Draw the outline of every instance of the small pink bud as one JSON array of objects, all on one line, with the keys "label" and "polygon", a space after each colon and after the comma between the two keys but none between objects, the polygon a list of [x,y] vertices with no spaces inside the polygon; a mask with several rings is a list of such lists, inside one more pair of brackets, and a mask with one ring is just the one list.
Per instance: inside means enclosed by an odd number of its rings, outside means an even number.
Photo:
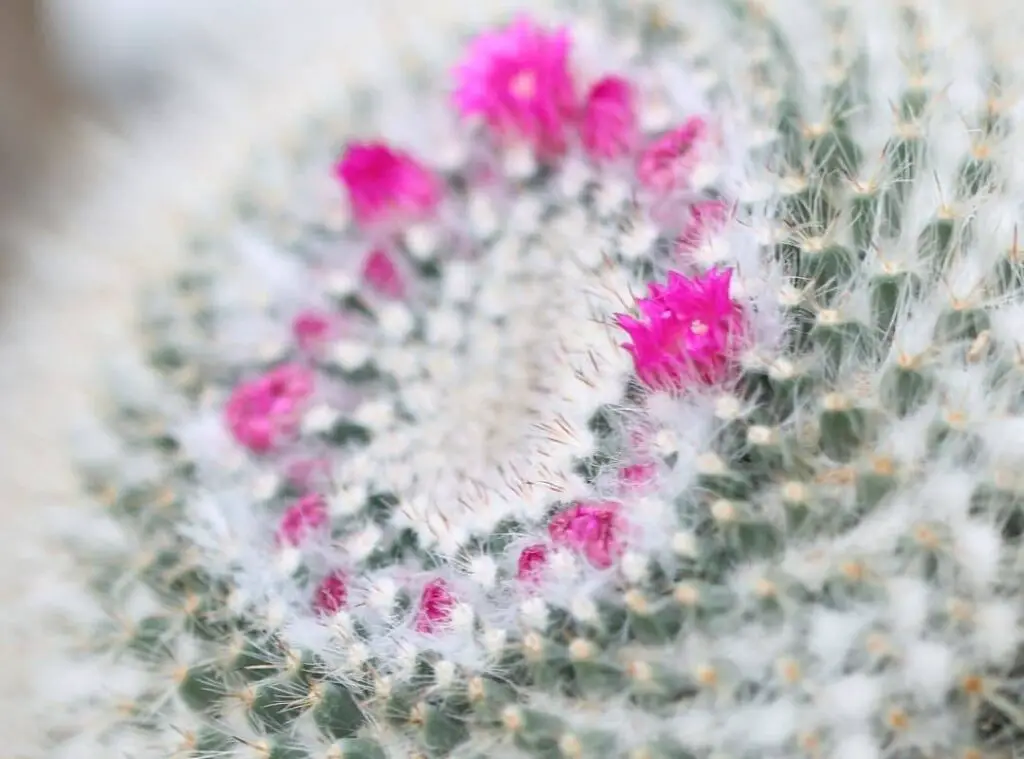
[{"label": "small pink bud", "polygon": [[692,117],[680,126],[656,139],[643,150],[637,165],[637,175],[641,184],[648,189],[660,194],[665,194],[688,186],[693,172],[699,161],[699,143],[706,138],[707,124],[701,117]]},{"label": "small pink bud", "polygon": [[326,527],[328,523],[328,514],[325,502],[321,496],[316,494],[307,494],[289,506],[282,518],[278,529],[277,536],[279,543],[297,547],[312,535]]},{"label": "small pink bud", "polygon": [[549,535],[556,544],[563,545],[581,553],[596,567],[603,569],[611,566],[624,549],[622,537],[624,526],[620,513],[620,504],[613,502],[595,502],[593,503],[579,503],[555,515],[549,525]]},{"label": "small pink bud", "polygon": [[442,201],[443,188],[440,179],[430,170],[407,153],[389,146],[382,142],[358,142],[349,144],[336,168],[336,174],[345,186],[354,217],[359,224],[365,227],[395,224],[401,225],[423,220],[432,216]]},{"label": "small pink bud", "polygon": [[630,81],[620,77],[610,76],[602,79],[593,85],[585,102],[580,130],[584,147],[591,158],[598,161],[610,161],[628,154],[635,148],[639,134],[635,109],[635,93]]},{"label": "small pink bud", "polygon": [[363,276],[367,283],[381,295],[391,298],[402,298],[405,293],[405,284],[398,268],[387,252],[381,249],[373,249],[363,263]]},{"label": "small pink bud", "polygon": [[292,325],[293,336],[302,351],[311,352],[316,350],[329,340],[332,326],[331,321],[327,315],[317,311],[307,310],[298,314],[294,319]]},{"label": "small pink bud", "polygon": [[428,634],[434,633],[449,622],[455,600],[444,580],[437,579],[427,584],[421,595],[419,609],[416,620],[416,630],[421,633]]},{"label": "small pink bud", "polygon": [[528,583],[535,583],[539,581],[547,562],[547,547],[542,544],[534,544],[523,549],[518,559],[517,566],[517,576],[520,581]]},{"label": "small pink bud", "polygon": [[727,202],[720,200],[708,200],[695,203],[689,209],[690,216],[677,241],[677,250],[684,252],[697,248],[701,245],[713,234],[723,228],[730,214],[731,206]]},{"label": "small pink bud", "polygon": [[321,582],[316,591],[313,606],[316,613],[325,616],[333,616],[344,608],[347,601],[348,589],[345,575],[337,570],[327,575]]},{"label": "small pink bud", "polygon": [[263,375],[242,383],[235,388],[225,407],[225,419],[227,427],[237,441],[254,452],[264,453],[270,450],[283,438],[292,435],[297,428],[301,410],[313,390],[314,380],[312,372],[307,368],[299,365],[289,364],[275,368]]}]

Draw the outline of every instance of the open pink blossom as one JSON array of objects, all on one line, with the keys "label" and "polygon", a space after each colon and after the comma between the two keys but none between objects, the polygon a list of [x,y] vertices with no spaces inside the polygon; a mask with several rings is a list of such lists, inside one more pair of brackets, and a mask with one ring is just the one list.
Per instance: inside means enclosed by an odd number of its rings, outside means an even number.
[{"label": "open pink blossom", "polygon": [[417,632],[428,634],[436,632],[450,621],[451,613],[455,604],[455,600],[447,584],[442,580],[438,579],[428,583],[422,592],[415,625]]},{"label": "open pink blossom", "polygon": [[571,41],[567,28],[548,30],[535,23],[526,15],[522,15],[506,27],[482,34],[472,41],[464,58],[455,69],[454,103],[464,117],[479,118],[499,140],[505,143],[526,142],[542,160],[557,157],[566,150],[568,129],[578,117],[579,105],[570,68],[569,56]]},{"label": "open pink blossom", "polygon": [[633,358],[638,378],[653,389],[679,390],[693,383],[713,384],[725,380],[745,334],[746,323],[744,311],[730,296],[731,269],[712,269],[702,275],[690,279],[676,272],[670,272],[666,284],[649,284],[649,296],[637,302],[640,319],[622,313],[616,316],[619,326],[627,332],[632,342],[623,345]]},{"label": "open pink blossom", "polygon": [[319,494],[307,494],[296,501],[285,511],[278,528],[277,537],[280,544],[298,546],[327,526],[329,519],[326,503]]},{"label": "open pink blossom", "polygon": [[442,184],[437,175],[406,152],[393,148],[382,142],[356,142],[348,145],[336,168],[336,174],[345,187],[356,222],[365,227],[385,224],[421,221],[432,216],[441,202],[443,193]]},{"label": "open pink blossom", "polygon": [[642,186],[656,193],[663,194],[688,187],[694,170],[698,164],[700,156],[700,145],[707,137],[708,127],[704,119],[695,116],[688,119],[682,124],[656,139],[642,150],[637,166],[637,176]]},{"label": "open pink blossom", "polygon": [[625,524],[622,518],[620,504],[613,502],[583,502],[574,505],[554,516],[548,526],[550,538],[557,544],[571,548],[585,556],[592,565],[602,569],[610,567],[623,551]]},{"label": "open pink blossom", "polygon": [[635,91],[631,83],[623,77],[608,76],[595,83],[590,90],[584,103],[580,134],[583,145],[589,156],[596,161],[611,161],[629,154],[636,146],[639,133],[635,105]]},{"label": "open pink blossom", "polygon": [[324,616],[333,616],[343,609],[347,603],[348,591],[347,577],[339,571],[334,571],[325,576],[317,588],[314,596],[313,607],[315,612]]},{"label": "open pink blossom", "polygon": [[538,543],[526,547],[521,551],[517,563],[517,577],[520,581],[532,584],[538,582],[547,564],[548,555],[547,546]]},{"label": "open pink blossom", "polygon": [[694,203],[689,210],[690,216],[682,231],[677,239],[677,250],[681,252],[687,252],[698,248],[707,241],[709,237],[723,228],[729,217],[731,208],[730,204],[722,200],[705,200]]},{"label": "open pink blossom", "polygon": [[376,248],[369,253],[363,263],[362,274],[367,283],[378,293],[389,298],[402,298],[406,291],[404,278],[392,258],[384,249]]},{"label": "open pink blossom", "polygon": [[257,453],[264,453],[272,449],[282,439],[291,436],[297,428],[301,412],[314,387],[313,374],[308,368],[294,364],[287,364],[276,368],[259,377],[242,383],[235,388],[225,407],[225,418],[228,429],[238,442]]}]

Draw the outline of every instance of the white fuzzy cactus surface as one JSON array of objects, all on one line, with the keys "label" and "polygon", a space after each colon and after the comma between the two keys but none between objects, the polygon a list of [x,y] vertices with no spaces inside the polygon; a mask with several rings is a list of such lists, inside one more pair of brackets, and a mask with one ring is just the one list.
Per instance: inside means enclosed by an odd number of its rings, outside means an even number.
[{"label": "white fuzzy cactus surface", "polygon": [[904,759],[1014,757],[1024,750],[1020,649],[1024,639],[1024,250],[1024,137],[1020,130],[1024,61],[1008,56],[1016,21],[973,14],[951,0],[698,0],[676,3],[577,0],[544,17],[521,14],[433,45],[438,58],[408,66],[402,76],[326,94],[292,141],[253,155],[230,215],[194,227],[181,275],[142,301],[143,356],[117,364],[101,423],[80,433],[79,466],[92,505],[57,525],[80,564],[78,583],[51,612],[68,639],[68,657],[44,677],[52,755],[64,759],[379,759],[414,757],[589,759]]}]

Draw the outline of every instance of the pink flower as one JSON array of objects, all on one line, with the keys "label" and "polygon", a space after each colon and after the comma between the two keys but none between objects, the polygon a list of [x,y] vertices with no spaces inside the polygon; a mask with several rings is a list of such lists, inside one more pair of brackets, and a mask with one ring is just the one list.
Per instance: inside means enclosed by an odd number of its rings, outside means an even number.
[{"label": "pink flower", "polygon": [[546,159],[560,156],[567,147],[567,127],[578,117],[579,105],[569,65],[570,35],[564,27],[549,32],[524,15],[500,30],[479,35],[470,45],[465,57],[455,70],[456,85],[453,100],[463,116],[480,118],[500,140],[507,142],[526,141],[540,158]]},{"label": "pink flower", "polygon": [[254,452],[261,453],[269,451],[281,438],[292,435],[297,427],[301,409],[313,390],[313,376],[311,370],[298,365],[288,364],[276,368],[261,376],[237,386],[228,400],[225,411],[226,424],[237,441]]},{"label": "pink flower", "polygon": [[624,526],[620,513],[620,505],[613,502],[594,502],[592,503],[578,503],[554,516],[549,525],[549,535],[556,544],[566,546],[583,554],[594,566],[602,569],[610,567],[624,549],[622,537]]},{"label": "pink flower", "polygon": [[600,161],[613,160],[628,154],[634,149],[639,135],[635,107],[635,92],[630,82],[622,77],[608,76],[594,84],[585,101],[580,132],[584,147],[592,159]]},{"label": "pink flower", "polygon": [[364,261],[362,272],[364,278],[369,285],[380,294],[390,298],[401,298],[405,293],[405,283],[398,268],[387,252],[379,248],[371,251]]},{"label": "pink flower", "polygon": [[538,581],[547,563],[547,547],[542,544],[534,544],[523,549],[519,556],[517,563],[517,576],[520,581],[528,583],[534,583]]},{"label": "pink flower", "polygon": [[328,514],[326,505],[322,497],[316,494],[309,494],[300,498],[285,511],[277,531],[278,543],[297,547],[309,537],[328,525]]},{"label": "pink flower", "polygon": [[329,339],[332,329],[331,319],[325,314],[312,310],[307,310],[298,314],[294,319],[292,325],[292,331],[294,338],[302,350],[308,352],[316,350]]},{"label": "pink flower", "polygon": [[648,189],[658,193],[666,193],[688,186],[691,175],[699,160],[697,144],[705,138],[707,133],[707,124],[701,117],[692,117],[680,126],[656,139],[643,150],[638,162],[637,173],[640,183]]},{"label": "pink flower", "polygon": [[641,319],[619,313],[616,317],[619,326],[627,332],[632,341],[623,346],[632,355],[636,372],[640,380],[653,389],[680,389],[688,383],[714,384],[725,379],[745,331],[745,318],[742,310],[731,298],[729,293],[732,271],[713,269],[703,275],[690,279],[676,272],[669,272],[667,284],[649,284],[649,297],[637,301]]},{"label": "pink flower", "polygon": [[690,208],[690,217],[677,241],[677,249],[683,252],[693,250],[703,244],[710,235],[724,227],[729,216],[731,207],[729,203],[721,200],[705,200],[693,204]]},{"label": "pink flower", "polygon": [[435,174],[407,153],[390,147],[381,142],[360,142],[350,144],[336,167],[336,174],[345,186],[356,221],[364,227],[393,222],[404,223],[423,220],[434,213],[442,199],[442,183]]},{"label": "pink flower", "polygon": [[348,589],[345,575],[337,570],[329,574],[322,580],[315,593],[313,604],[314,612],[324,616],[334,616],[346,606]]},{"label": "pink flower", "polygon": [[421,633],[430,634],[435,632],[449,622],[455,600],[444,580],[437,579],[427,584],[421,595],[419,608],[416,620],[416,630]]}]

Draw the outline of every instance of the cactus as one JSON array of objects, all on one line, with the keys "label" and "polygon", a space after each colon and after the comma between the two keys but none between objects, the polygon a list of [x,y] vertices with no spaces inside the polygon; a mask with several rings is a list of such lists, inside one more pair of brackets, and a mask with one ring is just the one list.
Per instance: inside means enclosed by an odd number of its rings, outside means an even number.
[{"label": "cactus", "polygon": [[145,359],[117,364],[110,413],[82,438],[82,477],[102,510],[79,515],[69,531],[98,604],[66,603],[76,656],[50,723],[61,756],[317,759],[412,757],[659,758],[1008,756],[1024,746],[1019,674],[1022,504],[1022,356],[1017,334],[1024,277],[1016,232],[1023,197],[1011,62],[998,57],[1000,33],[939,0],[803,3],[702,0],[675,9],[611,0],[566,5],[552,22],[521,15],[459,42],[458,64],[439,77],[413,70],[404,88],[353,92],[342,105],[354,134],[338,135],[334,110],[309,118],[297,144],[255,158],[230,218],[196,232],[183,275],[144,302]]}]

